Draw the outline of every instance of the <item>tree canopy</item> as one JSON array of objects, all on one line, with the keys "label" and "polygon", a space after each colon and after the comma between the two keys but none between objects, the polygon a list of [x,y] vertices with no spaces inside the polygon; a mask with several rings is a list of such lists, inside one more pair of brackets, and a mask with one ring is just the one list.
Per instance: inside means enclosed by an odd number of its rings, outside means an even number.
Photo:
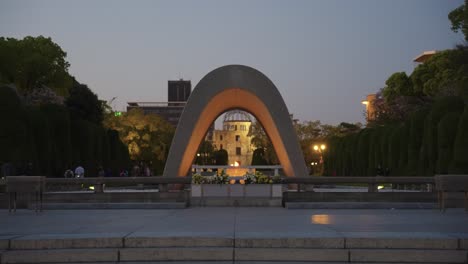
[{"label": "tree canopy", "polygon": [[464,34],[466,42],[467,40],[468,42],[468,0],[465,0],[463,4],[459,7],[449,13],[448,17],[451,22],[452,26],[451,28],[454,32],[458,32],[460,31]]},{"label": "tree canopy", "polygon": [[143,161],[152,165],[155,173],[160,173],[163,169],[175,130],[173,126],[159,116],[154,114],[146,114],[140,109],[133,109],[119,116],[109,115],[104,121],[105,127],[118,131],[120,138],[127,146],[131,159],[135,161]]},{"label": "tree canopy", "polygon": [[67,95],[68,89],[72,83],[72,79],[68,73],[68,69],[70,65],[66,60],[66,54],[59,45],[53,42],[51,38],[47,38],[42,36],[34,37],[29,36],[20,40],[9,38],[0,37],[0,83],[9,84],[15,84],[22,93],[29,92],[44,85],[50,87],[58,94],[63,96]]}]

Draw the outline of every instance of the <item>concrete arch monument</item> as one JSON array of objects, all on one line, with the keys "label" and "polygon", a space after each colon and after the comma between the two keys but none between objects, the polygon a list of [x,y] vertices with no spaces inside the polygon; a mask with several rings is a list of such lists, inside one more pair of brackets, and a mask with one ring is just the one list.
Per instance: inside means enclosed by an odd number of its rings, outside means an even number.
[{"label": "concrete arch monument", "polygon": [[186,176],[189,172],[198,148],[211,124],[221,114],[232,109],[242,109],[252,114],[262,125],[265,131],[271,140],[284,171],[287,176],[304,176],[308,175],[302,152],[299,146],[289,113],[283,99],[274,84],[264,74],[253,68],[241,65],[228,65],[213,70],[200,80],[191,94],[180,119],[173,139],[164,171],[163,176],[167,177]]}]

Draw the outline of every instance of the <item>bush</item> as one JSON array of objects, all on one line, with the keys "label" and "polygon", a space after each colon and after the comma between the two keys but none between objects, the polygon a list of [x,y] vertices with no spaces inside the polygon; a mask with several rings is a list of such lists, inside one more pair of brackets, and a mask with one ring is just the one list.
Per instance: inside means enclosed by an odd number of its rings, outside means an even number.
[{"label": "bush", "polygon": [[460,113],[463,111],[464,105],[462,99],[458,97],[451,96],[438,99],[433,105],[430,114],[426,118],[424,125],[424,131],[423,144],[421,149],[420,164],[420,171],[423,175],[427,175],[429,176],[434,175],[436,166],[435,165],[437,161],[438,157],[437,153],[438,149],[437,136],[438,124],[445,114],[451,112]]},{"label": "bush", "polygon": [[450,173],[463,174],[468,174],[468,105],[459,120],[453,151],[453,161],[451,167],[449,171]]},{"label": "bush", "polygon": [[460,117],[459,113],[452,112],[445,115],[441,120],[438,125],[438,131],[437,135],[438,139],[438,150],[437,171],[436,169],[437,174],[447,174],[450,163],[451,164],[453,157],[453,147],[455,139],[457,132],[458,124]]},{"label": "bush", "polygon": [[424,123],[426,116],[430,112],[426,109],[415,112],[410,115],[409,124],[408,150],[408,161],[407,168],[406,173],[407,171],[408,176],[414,176],[418,174],[419,162],[420,153],[422,144],[422,136],[424,132]]}]

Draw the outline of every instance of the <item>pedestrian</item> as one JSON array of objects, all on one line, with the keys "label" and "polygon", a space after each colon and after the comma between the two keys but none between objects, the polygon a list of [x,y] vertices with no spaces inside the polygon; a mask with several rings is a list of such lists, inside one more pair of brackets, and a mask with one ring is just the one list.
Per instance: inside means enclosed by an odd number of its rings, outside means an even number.
[{"label": "pedestrian", "polygon": [[85,171],[83,167],[82,166],[78,166],[77,168],[76,166],[75,173],[75,177],[78,178],[82,178],[84,177]]},{"label": "pedestrian", "polygon": [[73,178],[74,176],[74,174],[72,170],[71,169],[67,169],[64,174],[64,177],[67,178]]},{"label": "pedestrian", "polygon": [[102,166],[101,165],[98,169],[98,177],[104,177],[105,176],[105,172]]}]

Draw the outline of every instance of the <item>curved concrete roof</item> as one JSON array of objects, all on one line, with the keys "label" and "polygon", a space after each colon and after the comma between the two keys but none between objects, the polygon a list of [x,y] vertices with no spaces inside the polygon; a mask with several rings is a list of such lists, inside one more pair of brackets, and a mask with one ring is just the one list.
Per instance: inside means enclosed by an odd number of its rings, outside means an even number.
[{"label": "curved concrete roof", "polygon": [[307,169],[297,139],[288,110],[280,93],[273,83],[261,72],[251,67],[240,65],[228,65],[216,69],[207,74],[195,87],[182,114],[171,146],[163,175],[167,177],[186,176],[189,172],[199,146],[212,122],[221,114],[231,109],[241,109],[250,113],[261,123],[272,142],[280,162],[287,176],[307,176]]}]

